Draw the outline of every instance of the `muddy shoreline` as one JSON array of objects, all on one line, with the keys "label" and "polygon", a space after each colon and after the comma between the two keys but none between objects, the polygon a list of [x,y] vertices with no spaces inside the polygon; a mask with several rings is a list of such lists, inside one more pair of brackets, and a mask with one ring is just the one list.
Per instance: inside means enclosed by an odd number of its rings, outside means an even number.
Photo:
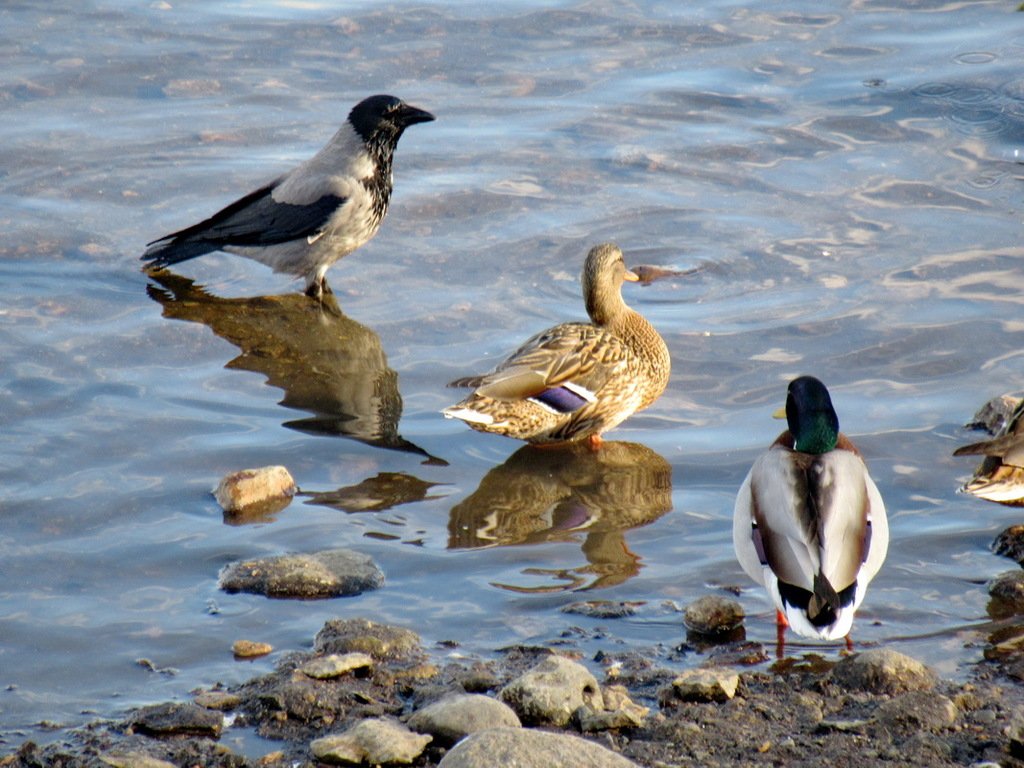
[{"label": "muddy shoreline", "polygon": [[[465,735],[458,729],[490,729],[485,717],[469,726],[465,708],[446,726],[430,716],[440,702],[465,701],[468,696],[516,713],[526,734],[556,734],[580,761],[577,738],[594,744],[596,765],[666,768],[673,766],[823,765],[1024,766],[1024,622],[1019,614],[996,623],[967,682],[940,680],[920,662],[885,648],[856,649],[833,660],[809,653],[770,661],[775,649],[737,639],[697,646],[689,640],[683,650],[699,653],[703,664],[683,674],[666,668],[650,654],[630,649],[581,660],[570,644],[561,647],[517,646],[496,650],[493,660],[463,660],[451,645],[426,649],[414,631],[361,619],[332,620],[317,634],[313,651],[286,654],[275,671],[229,689],[215,686],[195,692],[191,702],[160,703],[133,711],[121,722],[106,721],[69,731],[43,748],[28,740],[0,760],[3,767],[52,766],[309,766],[327,764],[470,766],[489,764],[451,747]],[[321,750],[324,740],[365,722],[395,728],[417,745],[406,756],[382,762],[379,754],[347,759]],[[251,728],[280,747],[263,755],[239,755],[218,741],[233,728]],[[564,758],[548,756],[543,747],[520,744],[522,766],[558,766]],[[548,683],[554,685],[557,713],[531,702]],[[543,684],[529,673],[546,668]],[[505,719],[493,733],[512,732]]]}]

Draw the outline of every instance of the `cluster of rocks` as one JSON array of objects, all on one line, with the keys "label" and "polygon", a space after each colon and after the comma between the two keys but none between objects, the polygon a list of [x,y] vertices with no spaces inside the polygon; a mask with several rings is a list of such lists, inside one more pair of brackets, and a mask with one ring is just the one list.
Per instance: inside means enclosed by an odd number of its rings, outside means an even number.
[{"label": "cluster of rocks", "polygon": [[[731,662],[749,652],[745,641],[726,641],[723,654],[708,654],[707,665],[679,673],[659,666],[654,656],[632,651],[594,659],[604,673],[602,682],[582,662],[540,647],[513,647],[491,661],[440,660],[427,654],[413,631],[362,619],[330,620],[316,636],[313,651],[286,655],[275,671],[229,690],[218,688],[196,692],[192,701],[142,707],[117,724],[97,724],[41,749],[30,743],[0,762],[4,768],[36,766],[140,766],[144,768],[195,765],[229,767],[341,765],[473,768],[513,765],[523,768],[625,768],[639,766],[821,765],[828,755],[865,768],[892,764],[1013,766],[1024,762],[1024,689],[1006,681],[1003,668],[986,663],[973,683],[945,683],[922,664],[890,648],[873,648],[832,661],[814,655],[783,659],[767,669],[738,666]],[[256,758],[239,754],[218,743],[227,729],[245,727],[281,744],[280,750]],[[688,614],[707,617],[724,607],[705,603]]]}]

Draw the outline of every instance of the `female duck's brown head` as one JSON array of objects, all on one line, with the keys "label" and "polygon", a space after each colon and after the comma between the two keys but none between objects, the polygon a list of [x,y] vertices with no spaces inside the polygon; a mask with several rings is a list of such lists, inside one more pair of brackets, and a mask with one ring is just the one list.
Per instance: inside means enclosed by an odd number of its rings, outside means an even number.
[{"label": "female duck's brown head", "polygon": [[639,277],[627,268],[620,248],[612,243],[605,243],[593,247],[588,254],[583,268],[582,279],[583,294],[588,315],[596,325],[607,327],[629,310],[621,295],[621,287],[624,281],[638,282]]}]

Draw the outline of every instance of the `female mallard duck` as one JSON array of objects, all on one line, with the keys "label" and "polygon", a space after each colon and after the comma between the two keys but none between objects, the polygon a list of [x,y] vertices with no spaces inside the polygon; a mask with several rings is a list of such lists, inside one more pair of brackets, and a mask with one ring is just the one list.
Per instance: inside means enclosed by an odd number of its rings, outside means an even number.
[{"label": "female mallard duck", "polygon": [[816,378],[804,375],[790,382],[785,410],[788,427],[754,463],[738,493],[734,513],[733,539],[738,562],[753,580],[764,585],[772,597],[780,626],[790,625],[799,635],[829,640],[841,639],[849,634],[855,612],[864,597],[868,584],[882,566],[888,547],[888,525],[883,501],[856,447],[841,432],[827,388]]},{"label": "female mallard duck", "polygon": [[963,446],[955,450],[953,456],[974,455],[985,455],[984,459],[972,478],[963,485],[960,490],[983,499],[1009,505],[1024,505],[1024,400],[1023,398],[993,439]]},{"label": "female mallard duck", "polygon": [[475,388],[467,398],[443,410],[445,417],[461,419],[475,430],[496,433],[537,444],[589,440],[594,447],[600,444],[600,435],[655,401],[665,388],[670,374],[670,357],[663,339],[645,318],[627,306],[621,295],[622,282],[639,280],[625,265],[621,251],[615,244],[601,244],[590,250],[582,272],[583,294],[591,323],[564,323],[535,335],[490,373],[456,380],[450,386]]}]

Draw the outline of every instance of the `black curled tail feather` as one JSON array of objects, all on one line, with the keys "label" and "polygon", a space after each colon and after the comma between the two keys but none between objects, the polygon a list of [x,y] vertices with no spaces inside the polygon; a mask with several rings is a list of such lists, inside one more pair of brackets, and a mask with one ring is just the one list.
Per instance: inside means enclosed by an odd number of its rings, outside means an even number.
[{"label": "black curled tail feather", "polygon": [[840,606],[840,596],[824,574],[820,572],[814,575],[812,592],[807,607],[807,614],[813,625],[820,621],[824,623],[830,623],[834,620]]}]

